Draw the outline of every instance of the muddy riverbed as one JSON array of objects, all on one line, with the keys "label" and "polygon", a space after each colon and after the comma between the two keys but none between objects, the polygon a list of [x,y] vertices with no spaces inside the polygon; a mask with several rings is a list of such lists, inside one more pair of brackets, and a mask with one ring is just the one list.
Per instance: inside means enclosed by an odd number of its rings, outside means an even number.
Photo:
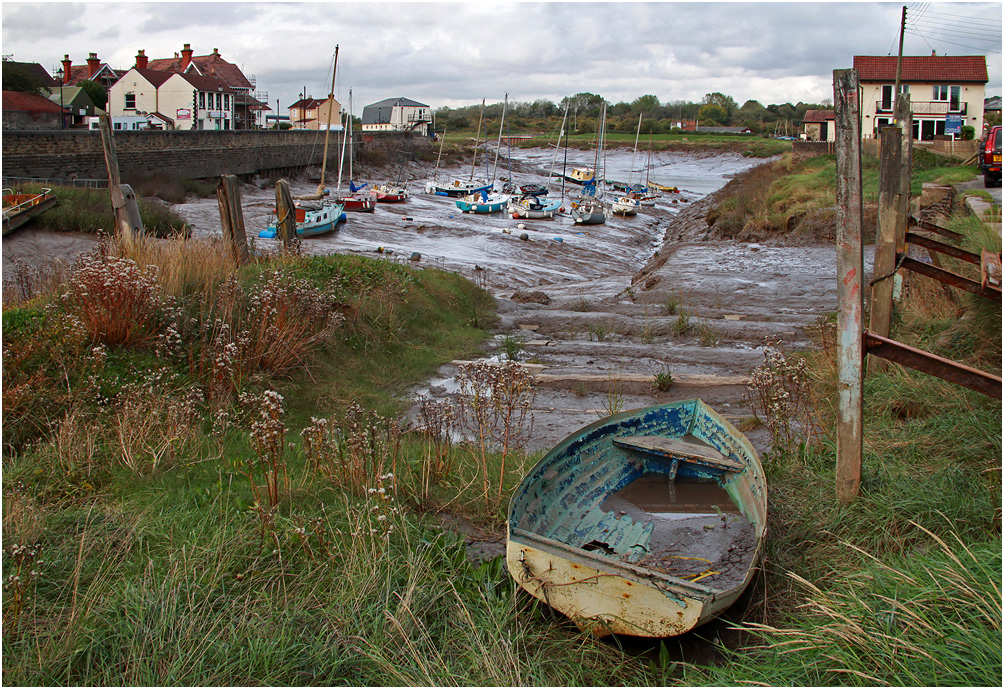
[{"label": "muddy riverbed", "polygon": [[[736,174],[763,161],[732,154],[653,153],[650,166],[645,155],[618,150],[607,155],[607,178],[629,181],[649,180],[678,188],[680,193],[665,193],[634,217],[613,216],[602,226],[577,227],[566,214],[551,220],[516,220],[505,214],[470,215],[459,212],[453,199],[423,193],[426,181],[470,174],[469,164],[437,171],[429,164],[407,163],[401,173],[413,195],[404,204],[379,204],[373,213],[353,213],[334,235],[302,241],[305,253],[349,252],[460,272],[490,290],[497,297],[500,320],[496,342],[489,343],[487,355],[507,336],[523,341],[522,361],[533,363],[539,385],[528,448],[546,449],[573,431],[612,411],[695,397],[703,399],[733,421],[750,415],[742,400],[745,376],[763,360],[762,344],[769,337],[795,349],[808,343],[807,325],[836,307],[835,249],[832,243],[789,245],[774,241],[757,244],[709,240],[704,215],[714,202],[708,199]],[[3,239],[3,271],[8,276],[15,260],[37,266],[54,259],[67,260],[93,244],[93,238],[25,229]],[[514,150],[512,166],[500,160],[497,175],[511,177],[518,183],[547,182],[553,154],[543,149]],[[249,237],[264,227],[274,203],[274,189],[262,183],[241,188]],[[174,207],[192,224],[195,237],[220,234],[218,202],[211,198],[191,201]],[[434,397],[449,394],[457,364],[444,365],[436,377],[413,394]],[[592,165],[593,155],[583,151],[568,151],[567,167]],[[667,392],[654,390],[653,375],[669,371],[675,382]],[[305,179],[292,181],[293,194],[311,194],[317,182]],[[395,165],[364,178],[379,182],[399,175]],[[753,430],[750,438],[762,452],[766,438]],[[274,240],[255,240],[260,247],[274,245]],[[480,162],[476,174],[486,174]]]}]

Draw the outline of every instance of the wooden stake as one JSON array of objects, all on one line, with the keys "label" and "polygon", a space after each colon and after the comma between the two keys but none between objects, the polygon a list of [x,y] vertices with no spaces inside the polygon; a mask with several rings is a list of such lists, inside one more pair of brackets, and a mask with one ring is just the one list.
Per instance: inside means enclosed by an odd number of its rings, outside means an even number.
[{"label": "wooden stake", "polygon": [[863,345],[863,302],[861,282],[863,270],[861,229],[862,225],[860,108],[857,70],[834,70],[834,94],[837,153],[837,214],[838,330],[838,409],[836,475],[836,495],[841,502],[851,502],[857,497],[860,483],[863,446],[862,423]]},{"label": "wooden stake", "polygon": [[899,209],[897,215],[897,223],[898,231],[896,248],[898,253],[904,251],[906,229],[907,231],[908,218],[911,214],[910,206],[911,202],[912,149],[913,135],[913,123],[910,94],[902,94],[897,103],[897,109],[895,113],[896,123],[901,127],[902,141],[901,147],[900,198]]},{"label": "wooden stake", "polygon": [[224,238],[228,241],[232,256],[238,266],[247,264],[250,259],[248,248],[242,208],[240,190],[237,177],[233,175],[222,175],[217,190],[217,194]]},{"label": "wooden stake", "polygon": [[122,185],[111,126],[111,118],[106,112],[99,116],[99,125],[106,164],[109,188],[116,224],[116,232],[120,241],[130,245],[135,236],[142,236],[145,232],[134,193],[130,185]]},{"label": "wooden stake", "polygon": [[276,184],[277,229],[285,247],[290,247],[296,235],[296,223],[295,206],[291,194],[288,180],[280,179]]},{"label": "wooden stake", "polygon": [[[878,227],[874,263],[869,330],[883,337],[889,337],[893,303],[893,279],[896,263],[896,246],[903,229],[898,223],[899,219],[902,169],[901,162],[902,132],[898,126],[887,126],[880,129],[881,140],[878,207]],[[876,372],[888,367],[884,359],[869,359],[868,366]]]}]

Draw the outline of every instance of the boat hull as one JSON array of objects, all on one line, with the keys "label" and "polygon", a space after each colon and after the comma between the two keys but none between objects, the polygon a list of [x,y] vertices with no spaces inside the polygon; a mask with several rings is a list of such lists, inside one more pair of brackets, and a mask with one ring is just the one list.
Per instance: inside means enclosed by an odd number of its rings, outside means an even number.
[{"label": "boat hull", "polygon": [[431,183],[426,186],[426,192],[436,195],[458,198],[483,191],[489,191],[493,188],[493,183],[477,183],[473,184],[456,180],[452,185],[442,186]]},{"label": "boat hull", "polygon": [[[316,209],[305,209],[299,206],[296,210],[296,237],[307,238],[326,235],[335,231],[339,225],[347,220],[342,204],[324,204],[322,208]],[[259,232],[259,238],[273,239],[278,236],[278,227],[274,218],[263,231]]]},{"label": "boat hull", "polygon": [[488,214],[500,212],[505,208],[509,201],[508,197],[500,198],[493,198],[489,197],[487,201],[482,199],[480,200],[465,197],[456,201],[456,205],[463,213]]},{"label": "boat hull", "polygon": [[551,219],[560,209],[560,200],[548,202],[544,202],[535,197],[521,199],[518,201],[509,201],[508,210],[514,218],[535,219]]},{"label": "boat hull", "polygon": [[[592,424],[564,439],[530,471],[516,490],[510,503],[506,559],[509,571],[522,588],[576,622],[580,628],[598,636],[617,634],[650,637],[681,635],[721,614],[742,594],[752,578],[762,551],[766,517],[766,486],[762,466],[750,442],[729,423],[699,400],[689,400],[617,414]],[[699,484],[726,494],[735,513],[701,518],[712,525],[693,528],[695,546],[707,557],[657,553],[658,526],[631,510],[608,509],[611,500],[639,480],[652,476],[661,477],[677,490]],[[653,439],[707,449],[707,463],[697,459],[670,459],[634,442]],[[724,562],[737,546],[728,540],[746,538],[743,557],[735,565]],[[702,560],[703,573],[685,575],[675,568]],[[728,532],[719,518],[731,520]]]}]

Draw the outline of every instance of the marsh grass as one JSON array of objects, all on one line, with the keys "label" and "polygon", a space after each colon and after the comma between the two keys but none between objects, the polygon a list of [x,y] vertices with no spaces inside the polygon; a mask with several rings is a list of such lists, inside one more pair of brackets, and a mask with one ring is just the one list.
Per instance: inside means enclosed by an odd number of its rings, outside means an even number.
[{"label": "marsh grass", "polygon": [[[109,191],[66,187],[53,187],[52,194],[58,199],[58,203],[33,221],[38,227],[55,231],[94,233],[100,231],[111,232],[116,227]],[[138,204],[145,231],[154,237],[168,237],[188,234],[189,228],[182,217],[161,203],[139,197]],[[42,188],[35,185],[28,185],[24,188],[28,192],[38,192]]]}]

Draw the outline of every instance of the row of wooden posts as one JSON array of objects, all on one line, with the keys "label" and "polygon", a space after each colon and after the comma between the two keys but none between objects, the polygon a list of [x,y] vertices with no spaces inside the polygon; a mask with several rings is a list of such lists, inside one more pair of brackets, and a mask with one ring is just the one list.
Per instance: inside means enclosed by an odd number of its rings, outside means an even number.
[{"label": "row of wooden posts", "polygon": [[[834,70],[834,91],[837,168],[838,376],[838,399],[836,493],[839,500],[849,502],[856,498],[860,487],[863,447],[863,384],[866,353],[878,357],[868,362],[873,372],[885,369],[888,360],[920,370],[1000,399],[1002,395],[1002,378],[899,343],[889,338],[892,317],[895,276],[900,269],[910,269],[991,300],[1001,301],[1000,283],[987,284],[988,265],[995,266],[999,276],[1000,256],[986,253],[981,256],[907,231],[911,224],[919,224],[921,228],[958,239],[959,234],[915,219],[909,215],[912,150],[912,119],[908,94],[900,95],[895,106],[895,124],[881,129],[878,223],[871,293],[871,314],[867,330],[864,326],[864,268],[863,264],[860,99],[857,70]],[[941,268],[936,253],[943,253],[980,266],[983,279],[978,283]],[[927,248],[932,264],[907,257],[906,242]]]},{"label": "row of wooden posts", "polygon": [[[144,235],[145,231],[135,194],[130,185],[122,184],[112,130],[110,116],[104,114],[99,118],[99,122],[117,234],[121,241],[129,243],[135,237]],[[245,265],[250,259],[244,222],[239,182],[235,175],[222,175],[217,190],[223,234],[231,249],[232,257],[238,265]],[[295,206],[287,180],[281,178],[276,185],[276,200],[278,227],[278,234],[287,248],[291,245],[296,235],[295,226]]]}]

